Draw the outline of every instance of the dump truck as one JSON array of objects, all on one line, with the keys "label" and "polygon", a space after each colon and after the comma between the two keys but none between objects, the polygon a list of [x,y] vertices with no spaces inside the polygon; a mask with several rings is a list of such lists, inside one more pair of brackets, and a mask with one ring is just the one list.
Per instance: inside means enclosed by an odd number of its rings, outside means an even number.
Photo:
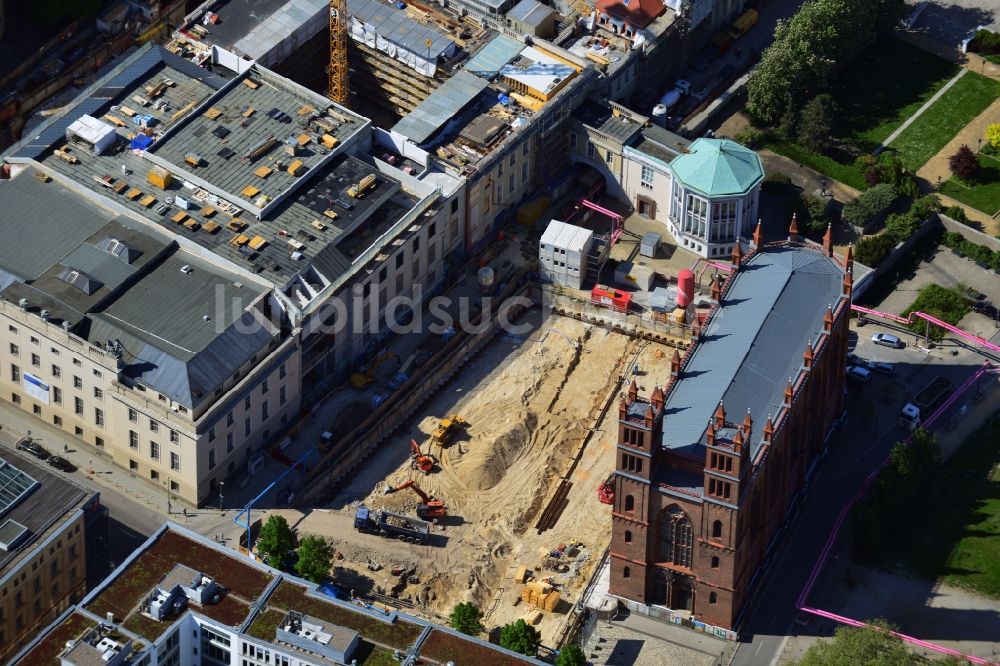
[{"label": "dump truck", "polygon": [[399,514],[385,510],[374,511],[362,505],[358,507],[355,515],[354,528],[360,532],[376,534],[381,536],[394,538],[411,543],[425,544],[429,538],[431,525],[427,522],[414,517]]},{"label": "dump truck", "polygon": [[455,413],[445,418],[441,419],[438,426],[432,434],[432,440],[443,447],[450,443],[459,429],[468,424],[463,418]]},{"label": "dump truck", "polygon": [[900,424],[912,432],[922,425],[923,421],[933,413],[951,393],[951,382],[946,378],[939,375],[932,380],[920,391],[916,395],[912,401],[905,404],[901,410],[900,417]]}]

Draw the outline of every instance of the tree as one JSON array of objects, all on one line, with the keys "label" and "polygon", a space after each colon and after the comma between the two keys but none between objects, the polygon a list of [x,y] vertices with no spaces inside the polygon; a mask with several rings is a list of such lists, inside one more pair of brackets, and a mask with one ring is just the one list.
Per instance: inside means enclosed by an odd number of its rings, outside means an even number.
[{"label": "tree", "polygon": [[1000,123],[987,124],[984,136],[989,145],[996,149],[1000,149]]},{"label": "tree", "polygon": [[295,566],[296,573],[302,577],[316,583],[324,581],[328,576],[332,559],[332,551],[329,545],[323,537],[310,535],[303,538],[300,543],[298,550],[298,559]]},{"label": "tree", "polygon": [[529,625],[523,620],[517,620],[516,622],[507,624],[501,630],[500,645],[505,648],[529,656],[535,656],[541,640],[540,633],[533,626]]},{"label": "tree", "polygon": [[832,641],[820,641],[811,645],[796,666],[914,666],[922,662],[921,657],[910,653],[901,639],[890,633],[894,628],[882,619],[872,621],[869,626],[855,627],[838,627]]},{"label": "tree", "polygon": [[555,662],[555,666],[586,666],[587,662],[582,648],[576,644],[569,644],[559,650]]},{"label": "tree", "polygon": [[774,42],[764,51],[760,62],[748,80],[748,111],[767,124],[776,124],[790,102],[797,111],[813,91],[824,89],[839,69],[857,56],[874,42],[878,34],[891,29],[906,12],[905,0],[808,0],[792,18],[776,25]]},{"label": "tree", "polygon": [[814,152],[821,152],[828,147],[831,128],[831,116],[833,112],[832,97],[824,94],[814,98],[805,105],[800,116],[797,136],[799,144]]},{"label": "tree", "polygon": [[280,569],[285,565],[291,552],[296,548],[296,537],[285,518],[279,515],[271,515],[261,529],[256,545],[258,553],[269,566]]},{"label": "tree", "polygon": [[802,193],[801,198],[806,214],[807,221],[806,224],[807,231],[813,234],[821,234],[825,232],[830,221],[827,213],[829,200]]},{"label": "tree", "polygon": [[949,167],[954,175],[963,180],[972,180],[975,176],[979,167],[976,155],[968,145],[963,144],[956,153],[949,158]]},{"label": "tree", "polygon": [[480,608],[473,604],[468,602],[457,603],[450,615],[450,627],[465,634],[474,636],[480,633],[483,629],[483,625],[481,624],[482,612]]},{"label": "tree", "polygon": [[785,110],[776,129],[777,133],[785,140],[792,141],[795,139],[798,120],[796,108],[790,101],[786,106]]}]

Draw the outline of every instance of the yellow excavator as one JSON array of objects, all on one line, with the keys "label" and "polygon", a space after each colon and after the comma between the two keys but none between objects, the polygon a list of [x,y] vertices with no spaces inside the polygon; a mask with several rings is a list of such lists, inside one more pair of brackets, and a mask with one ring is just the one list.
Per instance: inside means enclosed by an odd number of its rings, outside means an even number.
[{"label": "yellow excavator", "polygon": [[377,368],[387,361],[394,359],[398,360],[398,355],[392,352],[387,352],[374,359],[374,360],[351,375],[350,381],[353,387],[360,390],[364,389],[374,382],[375,374]]}]

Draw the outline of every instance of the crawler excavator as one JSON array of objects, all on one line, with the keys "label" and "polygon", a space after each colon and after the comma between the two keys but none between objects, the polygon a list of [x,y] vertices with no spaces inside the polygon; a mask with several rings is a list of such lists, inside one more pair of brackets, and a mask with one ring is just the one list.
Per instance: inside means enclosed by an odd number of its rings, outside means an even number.
[{"label": "crawler excavator", "polygon": [[418,517],[424,520],[435,520],[442,519],[447,517],[447,510],[444,502],[433,498],[427,495],[416,483],[416,481],[411,479],[397,486],[388,486],[382,491],[386,495],[400,491],[408,488],[414,491],[421,499],[421,503],[417,505],[416,512]]},{"label": "crawler excavator", "polygon": [[420,446],[415,440],[411,439],[410,447],[411,451],[411,468],[418,470],[425,474],[429,474],[436,464],[436,459],[430,455],[422,453]]}]

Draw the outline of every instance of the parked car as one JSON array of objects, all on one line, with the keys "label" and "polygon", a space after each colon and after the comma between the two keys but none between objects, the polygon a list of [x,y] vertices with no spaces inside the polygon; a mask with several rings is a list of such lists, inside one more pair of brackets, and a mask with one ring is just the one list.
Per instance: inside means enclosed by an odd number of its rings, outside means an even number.
[{"label": "parked car", "polygon": [[48,458],[46,462],[57,469],[67,472],[75,471],[75,467],[71,462],[66,459],[56,455],[53,455]]},{"label": "parked car", "polygon": [[894,368],[893,364],[873,360],[869,360],[866,368],[872,371],[887,375],[894,375]]},{"label": "parked car", "polygon": [[863,366],[867,366],[869,361],[866,359],[852,352],[847,355],[847,359],[850,364],[855,365]]},{"label": "parked car", "polygon": [[29,453],[40,459],[45,460],[50,456],[49,452],[36,442],[30,439],[26,439],[17,443],[16,448]]},{"label": "parked car", "polygon": [[846,370],[847,377],[862,382],[868,382],[871,377],[871,371],[865,368],[858,366],[849,366]]},{"label": "parked car", "polygon": [[885,333],[876,333],[871,337],[872,342],[876,344],[893,348],[900,349],[905,348],[905,343],[897,337],[897,336]]}]

